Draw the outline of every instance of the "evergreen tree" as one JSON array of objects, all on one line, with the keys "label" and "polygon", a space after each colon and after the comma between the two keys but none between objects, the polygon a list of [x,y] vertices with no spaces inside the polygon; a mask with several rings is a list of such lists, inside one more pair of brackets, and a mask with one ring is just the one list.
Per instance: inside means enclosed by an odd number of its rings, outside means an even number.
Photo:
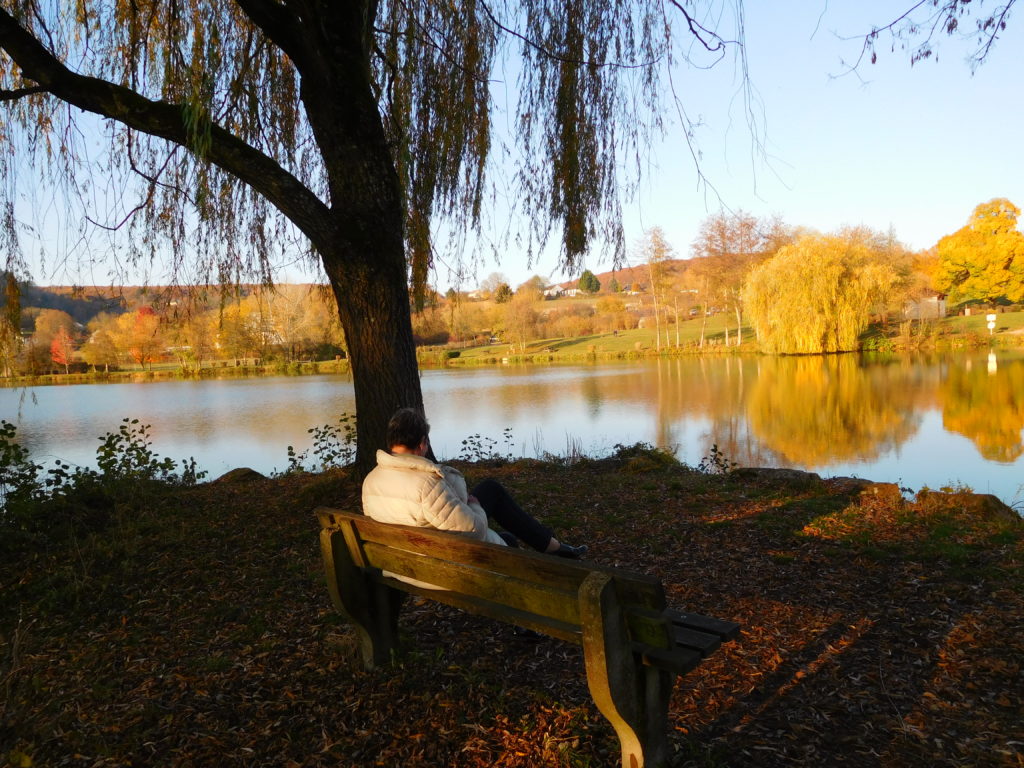
[{"label": "evergreen tree", "polygon": [[578,282],[578,288],[584,292],[593,294],[600,291],[601,285],[597,277],[589,270],[585,270],[582,274]]},{"label": "evergreen tree", "polygon": [[499,304],[503,304],[509,302],[512,298],[514,294],[510,287],[507,283],[501,283],[494,292],[494,301]]}]

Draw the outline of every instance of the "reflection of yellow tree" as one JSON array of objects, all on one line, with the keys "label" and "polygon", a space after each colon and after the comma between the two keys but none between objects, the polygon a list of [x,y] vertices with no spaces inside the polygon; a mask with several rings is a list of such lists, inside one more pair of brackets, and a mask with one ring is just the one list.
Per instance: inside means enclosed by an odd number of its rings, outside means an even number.
[{"label": "reflection of yellow tree", "polygon": [[1024,426],[1024,361],[1017,360],[1003,364],[991,374],[985,364],[962,368],[958,366],[950,370],[941,387],[943,398],[943,424],[946,429],[962,435],[971,440],[985,459],[1011,463],[1023,454],[1022,433]]},{"label": "reflection of yellow tree", "polygon": [[908,439],[916,429],[909,389],[897,367],[864,369],[853,356],[774,359],[762,369],[753,386],[748,403],[749,421],[752,429],[773,450],[792,463],[813,467],[844,460],[872,458]]}]

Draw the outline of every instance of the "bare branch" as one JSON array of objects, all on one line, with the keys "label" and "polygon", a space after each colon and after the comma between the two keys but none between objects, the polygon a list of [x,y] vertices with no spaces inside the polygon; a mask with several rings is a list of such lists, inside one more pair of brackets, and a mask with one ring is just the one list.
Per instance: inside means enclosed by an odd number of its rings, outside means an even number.
[{"label": "bare branch", "polygon": [[[911,64],[932,56],[932,40],[938,32],[942,31],[951,36],[957,34],[962,38],[971,37],[973,33],[960,32],[959,17],[968,14],[969,0],[919,0],[890,22],[882,26],[874,28],[866,34],[839,38],[843,40],[861,39],[864,43],[855,62],[847,67],[847,73],[856,71],[868,54],[873,64],[877,58],[874,48],[879,37],[886,32],[896,39],[908,41],[919,35],[924,38],[911,56]],[[1016,0],[1008,0],[988,17],[977,22],[978,47],[970,57],[972,70],[982,63],[988,56],[999,35],[1005,28],[1008,17]],[[915,21],[913,17],[915,12],[928,5],[936,9],[921,22]]]},{"label": "bare branch", "polygon": [[686,19],[689,29],[694,38],[708,51],[714,53],[724,52],[726,45],[741,45],[738,41],[724,39],[715,32],[706,28],[695,19],[678,0],[668,0]]},{"label": "bare branch", "polygon": [[46,93],[48,89],[38,86],[10,90],[0,90],[0,102],[14,101],[38,93]]}]

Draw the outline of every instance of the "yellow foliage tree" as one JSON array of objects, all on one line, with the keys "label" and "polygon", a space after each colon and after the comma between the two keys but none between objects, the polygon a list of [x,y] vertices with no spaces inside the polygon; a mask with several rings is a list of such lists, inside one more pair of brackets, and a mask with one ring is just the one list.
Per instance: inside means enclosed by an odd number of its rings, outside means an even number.
[{"label": "yellow foliage tree", "polygon": [[1016,225],[1021,210],[1006,198],[995,198],[976,207],[968,224],[956,232],[941,239],[937,246],[939,261],[936,276],[936,288],[948,294],[954,303],[977,300],[991,304],[1004,298],[1012,302],[1024,302],[1024,235]]},{"label": "yellow foliage tree", "polygon": [[898,278],[894,270],[880,259],[869,246],[869,241],[855,233],[843,235],[806,235],[780,250],[776,256],[752,270],[744,286],[743,299],[763,351],[778,354],[809,354],[855,350],[858,346],[858,336],[867,327],[871,305],[889,290]]}]

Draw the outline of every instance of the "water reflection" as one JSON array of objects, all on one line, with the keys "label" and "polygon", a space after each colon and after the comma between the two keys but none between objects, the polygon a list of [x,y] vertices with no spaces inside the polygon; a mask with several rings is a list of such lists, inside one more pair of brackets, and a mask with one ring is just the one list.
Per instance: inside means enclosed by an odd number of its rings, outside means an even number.
[{"label": "water reflection", "polygon": [[[502,430],[512,429],[512,454],[564,453],[571,444],[599,454],[619,443],[649,442],[674,449],[681,460],[696,466],[715,444],[726,456],[744,465],[797,467],[937,487],[955,479],[1013,501],[1024,469],[1024,361],[1020,352],[876,358],[849,355],[822,357],[689,358],[614,365],[495,368],[423,372],[422,385],[433,427],[431,440],[440,457],[458,457],[465,437],[477,434],[494,439],[503,451]],[[308,429],[355,411],[351,383],[345,376],[313,377],[52,387],[36,388],[20,407],[19,436],[38,458],[54,457],[91,465],[100,434],[116,430],[122,418],[133,417],[151,425],[155,451],[173,458],[193,457],[214,475],[240,465],[266,472],[286,466],[286,446],[309,447]],[[0,389],[0,414],[15,421],[22,391]]]},{"label": "water reflection", "polygon": [[984,359],[965,358],[963,365],[951,365],[941,385],[941,393],[943,404],[943,425],[947,430],[964,436],[971,440],[985,459],[998,462],[1013,462],[1023,454],[1022,433],[1024,429],[1024,360],[1008,360],[998,364],[993,354]]},{"label": "water reflection", "polygon": [[917,431],[919,420],[914,407],[918,393],[911,389],[907,380],[908,370],[900,366],[864,366],[852,355],[833,355],[822,358],[773,358],[764,360],[753,387],[747,407],[751,427],[762,441],[787,463],[820,467],[851,459],[864,460],[873,459],[908,440]]}]

